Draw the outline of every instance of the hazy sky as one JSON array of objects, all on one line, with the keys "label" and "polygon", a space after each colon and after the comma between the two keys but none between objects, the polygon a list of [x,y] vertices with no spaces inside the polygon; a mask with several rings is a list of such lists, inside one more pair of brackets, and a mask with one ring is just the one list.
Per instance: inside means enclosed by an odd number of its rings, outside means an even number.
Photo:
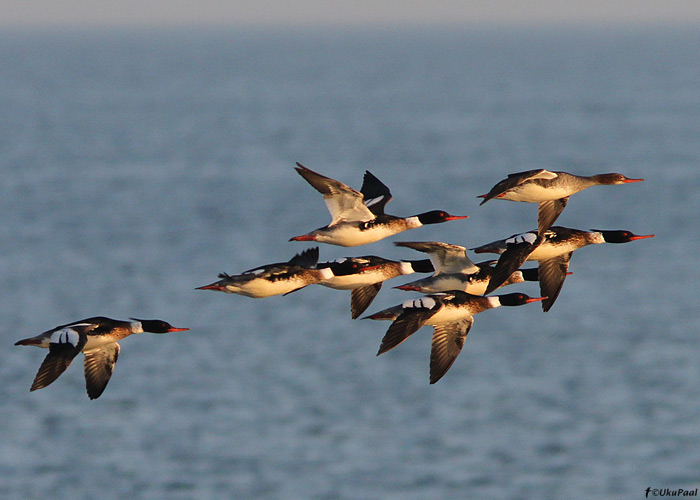
[{"label": "hazy sky", "polygon": [[111,25],[150,25],[173,26],[193,24],[235,25],[267,24],[326,25],[380,23],[384,24],[445,23],[472,24],[497,23],[514,23],[521,24],[562,22],[653,23],[700,22],[700,0],[411,0],[123,0],[0,0],[0,26]]}]

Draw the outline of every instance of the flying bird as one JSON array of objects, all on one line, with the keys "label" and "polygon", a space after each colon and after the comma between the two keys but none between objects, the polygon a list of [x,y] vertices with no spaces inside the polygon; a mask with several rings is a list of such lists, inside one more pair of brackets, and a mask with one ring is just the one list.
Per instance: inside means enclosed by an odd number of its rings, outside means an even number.
[{"label": "flying bird", "polygon": [[27,345],[50,349],[41,365],[30,389],[32,391],[46,387],[56,380],[67,368],[78,353],[84,352],[84,372],[87,392],[90,399],[96,399],[103,393],[110,379],[120,351],[120,346],[118,341],[130,335],[146,332],[159,334],[190,330],[186,328],[176,328],[162,320],[140,320],[133,318],[129,321],[116,320],[105,317],[93,317],[59,326],[33,337],[17,341],[14,345]]},{"label": "flying bird", "polygon": [[380,290],[384,281],[400,276],[420,272],[430,272],[434,270],[430,260],[396,261],[372,255],[358,257],[344,257],[332,262],[318,263],[317,268],[329,268],[333,275],[316,283],[331,288],[351,291],[351,315],[354,320],[364,312],[374,299]]},{"label": "flying bird", "polygon": [[506,179],[500,181],[486,194],[477,197],[483,198],[481,205],[491,199],[500,199],[514,201],[538,203],[538,229],[541,234],[554,223],[566,206],[571,195],[593,186],[602,185],[613,185],[639,182],[645,180],[629,178],[619,173],[607,173],[590,176],[580,176],[560,171],[550,171],[543,169],[538,169],[509,174]]},{"label": "flying bird", "polygon": [[209,285],[195,288],[201,290],[211,290],[237,294],[255,298],[262,298],[276,295],[287,294],[324,279],[332,277],[332,271],[328,268],[316,269],[319,253],[318,247],[314,247],[297,254],[287,262],[270,264],[245,271],[238,275],[230,275],[226,273],[219,273],[220,280]]},{"label": "flying bird", "polygon": [[408,217],[399,217],[383,213],[385,206],[392,198],[389,188],[368,171],[365,172],[362,188],[359,192],[338,181],[322,175],[297,163],[296,171],[313,187],[322,194],[332,219],[329,224],[303,235],[293,237],[289,241],[313,241],[348,247],[361,245],[374,242],[409,229],[417,228],[423,225],[440,223],[453,220],[464,219],[469,216],[454,216],[442,210],[435,210]]},{"label": "flying bird", "polygon": [[542,303],[543,311],[547,312],[556,301],[568,272],[569,263],[574,251],[591,244],[614,243],[626,243],[637,240],[654,237],[654,235],[637,235],[627,230],[597,230],[585,231],[557,226],[553,226],[540,237],[538,231],[532,231],[489,243],[472,249],[476,253],[498,253],[500,257],[485,293],[490,293],[495,289],[527,260],[537,261],[541,295],[548,297]]},{"label": "flying bird", "polygon": [[377,355],[381,355],[397,346],[423,326],[430,325],[434,327],[430,360],[430,383],[434,384],[448,371],[461,351],[467,336],[474,322],[473,316],[486,310],[502,306],[518,306],[537,301],[543,300],[543,297],[533,298],[521,293],[513,293],[488,297],[473,295],[458,291],[452,291],[426,295],[413,300],[409,300],[398,306],[370,315],[366,319],[387,319],[387,315],[392,316],[399,312],[384,336]]},{"label": "flying bird", "polygon": [[[466,256],[466,247],[439,242],[395,242],[396,246],[411,248],[428,254],[435,270],[432,276],[417,280],[394,287],[406,291],[415,291],[428,294],[453,290],[458,290],[475,295],[482,295],[485,291],[493,273],[495,261],[491,260],[475,264]],[[538,280],[537,268],[515,270],[511,275],[501,286]]]}]

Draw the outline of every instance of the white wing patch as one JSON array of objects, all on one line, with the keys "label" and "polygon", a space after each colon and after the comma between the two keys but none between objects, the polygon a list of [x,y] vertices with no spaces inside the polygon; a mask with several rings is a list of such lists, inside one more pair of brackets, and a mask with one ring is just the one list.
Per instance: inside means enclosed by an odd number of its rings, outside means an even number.
[{"label": "white wing patch", "polygon": [[512,244],[527,243],[531,245],[536,241],[537,237],[536,233],[529,232],[527,233],[520,234],[506,240],[505,242],[507,245]]},{"label": "white wing patch", "polygon": [[537,174],[532,176],[530,179],[554,179],[558,177],[557,173],[546,170],[543,170],[543,171]]},{"label": "white wing patch", "polygon": [[80,335],[74,330],[70,328],[67,328],[53,332],[50,338],[50,343],[55,344],[70,344],[75,348],[78,344],[80,339]]},{"label": "white wing patch", "polygon": [[427,296],[425,297],[419,298],[405,301],[402,306],[404,309],[411,308],[422,308],[431,309],[435,307],[436,301],[432,298]]},{"label": "white wing patch", "polygon": [[369,207],[384,199],[384,196],[380,196],[378,197],[366,200],[364,202],[367,207]]}]

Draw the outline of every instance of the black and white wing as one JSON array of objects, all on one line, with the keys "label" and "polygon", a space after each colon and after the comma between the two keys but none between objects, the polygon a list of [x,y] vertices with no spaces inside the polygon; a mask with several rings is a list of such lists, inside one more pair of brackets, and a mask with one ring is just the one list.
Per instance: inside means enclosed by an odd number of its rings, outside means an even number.
[{"label": "black and white wing", "polygon": [[487,295],[498,288],[511,276],[513,272],[517,271],[527,259],[530,254],[544,241],[543,237],[540,237],[537,232],[529,232],[514,236],[506,240],[506,249],[501,255],[496,265],[493,269],[492,275],[484,294]]},{"label": "black and white wing", "polygon": [[87,341],[87,336],[84,328],[79,327],[88,325],[74,325],[67,327],[57,329],[51,333],[49,348],[49,352],[43,361],[36,375],[30,390],[32,391],[46,387],[55,381],[67,368],[75,357],[82,349],[85,345]]},{"label": "black and white wing", "polygon": [[383,338],[377,356],[392,349],[401,343],[423,326],[434,315],[443,307],[443,303],[431,296],[425,296],[420,298],[404,302],[401,314],[395,319]]},{"label": "black and white wing", "polygon": [[363,184],[360,190],[364,197],[364,203],[375,216],[383,215],[386,204],[392,199],[392,195],[388,187],[384,184],[375,176],[370,172],[366,170],[363,180]]}]

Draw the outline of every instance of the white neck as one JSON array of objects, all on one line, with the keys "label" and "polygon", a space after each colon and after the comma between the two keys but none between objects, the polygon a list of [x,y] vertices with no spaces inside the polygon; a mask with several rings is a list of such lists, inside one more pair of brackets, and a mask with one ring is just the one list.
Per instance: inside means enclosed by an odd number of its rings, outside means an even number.
[{"label": "white neck", "polygon": [[414,268],[410,262],[402,262],[404,261],[400,262],[400,272],[402,275],[411,274],[415,272]]},{"label": "white neck", "polygon": [[606,242],[604,238],[602,233],[595,231],[597,232],[593,232],[589,233],[589,238],[592,244],[601,244]]},{"label": "white neck", "polygon": [[416,228],[422,226],[423,224],[417,216],[406,217],[405,221],[410,228]]}]

